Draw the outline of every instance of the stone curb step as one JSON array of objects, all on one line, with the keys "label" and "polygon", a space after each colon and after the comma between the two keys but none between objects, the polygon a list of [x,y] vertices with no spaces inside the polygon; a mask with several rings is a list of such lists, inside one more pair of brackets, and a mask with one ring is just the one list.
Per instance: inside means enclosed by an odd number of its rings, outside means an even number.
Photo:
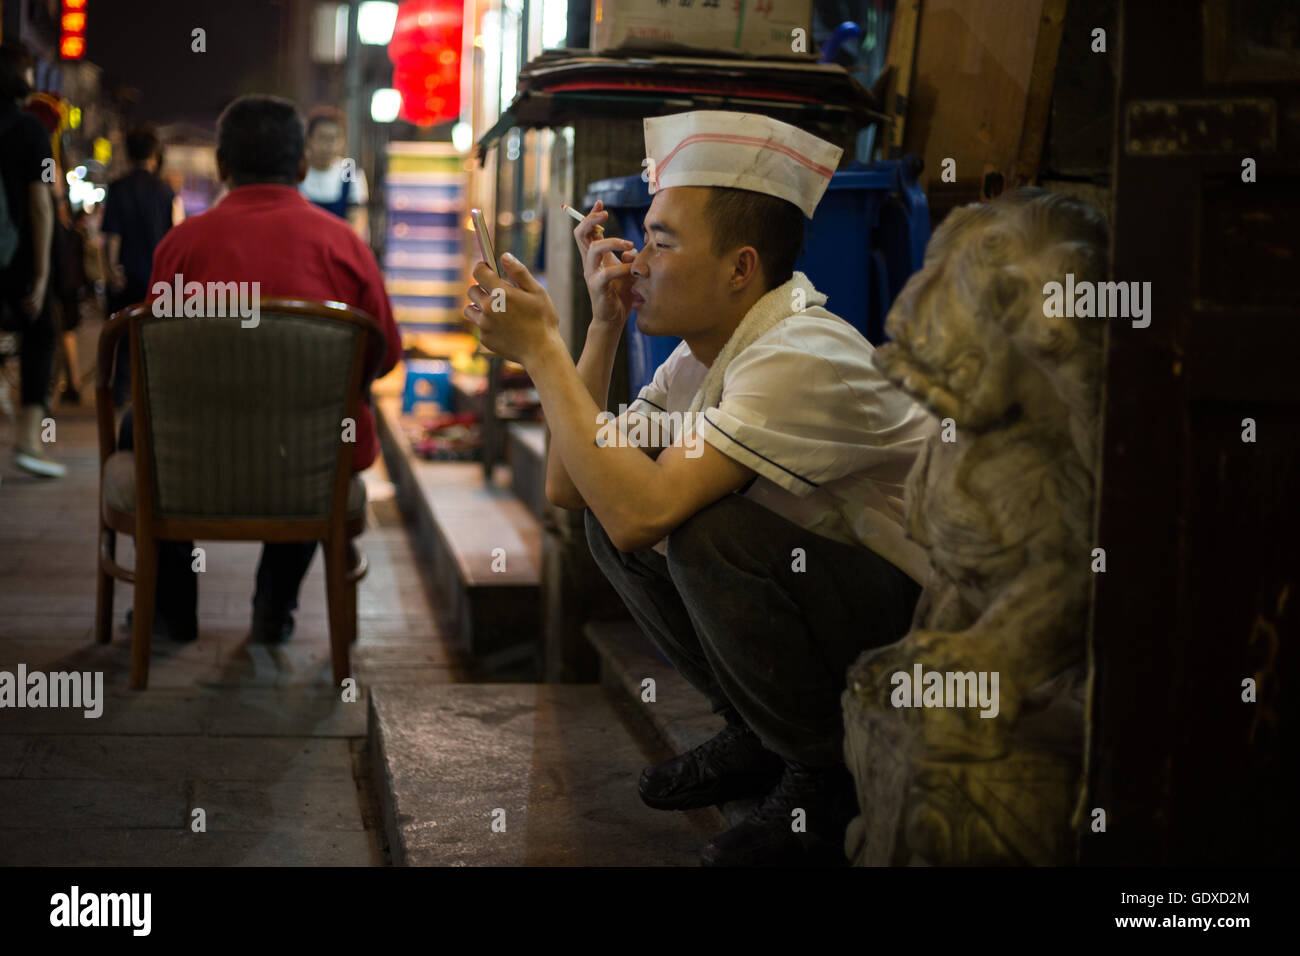
[{"label": "stone curb step", "polygon": [[635,782],[647,759],[618,713],[616,704],[600,685],[499,684],[395,685],[371,688],[369,717],[370,753],[393,865],[484,866],[695,866],[702,846],[716,830],[710,817],[652,810],[639,802]]},{"label": "stone curb step", "polygon": [[[583,632],[600,657],[602,682],[612,693],[625,697],[642,717],[641,726],[673,754],[681,754],[707,741],[725,726],[724,720],[710,712],[707,700],[684,679],[669,662],[665,660],[632,620],[589,621]],[[740,822],[760,800],[752,799],[726,803],[720,809],[720,822],[730,827]],[[652,703],[643,700],[643,680],[654,679],[656,700]]]}]

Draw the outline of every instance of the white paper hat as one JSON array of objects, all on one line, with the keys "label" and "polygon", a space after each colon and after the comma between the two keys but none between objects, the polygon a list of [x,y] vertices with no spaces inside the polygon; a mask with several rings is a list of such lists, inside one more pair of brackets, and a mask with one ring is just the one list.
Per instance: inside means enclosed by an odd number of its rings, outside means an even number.
[{"label": "white paper hat", "polygon": [[810,220],[844,150],[787,123],[758,114],[704,110],[644,119],[644,130],[651,191],[679,186],[714,186],[744,189],[778,197],[798,206]]}]

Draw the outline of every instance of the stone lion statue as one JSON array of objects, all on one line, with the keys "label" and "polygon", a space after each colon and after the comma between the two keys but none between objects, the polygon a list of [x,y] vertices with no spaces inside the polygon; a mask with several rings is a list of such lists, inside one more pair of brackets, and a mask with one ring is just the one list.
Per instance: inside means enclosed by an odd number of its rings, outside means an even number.
[{"label": "stone lion statue", "polygon": [[[1064,862],[1071,854],[1070,814],[1081,784],[1087,625],[1104,319],[1045,316],[1044,285],[1073,273],[1073,283],[1105,281],[1109,229],[1100,213],[1085,202],[1025,188],[988,203],[953,210],[933,236],[922,267],[903,288],[886,320],[890,342],[876,351],[881,372],[932,412],[937,428],[909,475],[905,495],[909,535],[927,550],[933,567],[908,634],[894,645],[865,652],[850,669],[844,698],[846,759],[858,783],[861,814],[848,829],[848,856],[859,864],[916,863],[963,864]],[[935,672],[959,686],[983,673],[998,696],[996,707],[960,706],[961,698],[899,694],[913,676]]]}]

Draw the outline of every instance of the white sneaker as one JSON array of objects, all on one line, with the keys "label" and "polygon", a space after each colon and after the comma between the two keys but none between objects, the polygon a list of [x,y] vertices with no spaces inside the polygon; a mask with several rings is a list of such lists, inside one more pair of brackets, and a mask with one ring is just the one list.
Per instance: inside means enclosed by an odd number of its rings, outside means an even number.
[{"label": "white sneaker", "polygon": [[16,448],[14,458],[16,466],[37,476],[58,478],[65,476],[67,470],[66,466],[43,455],[33,453]]},{"label": "white sneaker", "polygon": [[66,466],[47,456],[41,438],[42,423],[47,417],[43,405],[34,404],[23,407],[18,439],[15,443],[14,449],[15,463],[22,469],[39,476],[55,478],[63,477],[66,473]]}]

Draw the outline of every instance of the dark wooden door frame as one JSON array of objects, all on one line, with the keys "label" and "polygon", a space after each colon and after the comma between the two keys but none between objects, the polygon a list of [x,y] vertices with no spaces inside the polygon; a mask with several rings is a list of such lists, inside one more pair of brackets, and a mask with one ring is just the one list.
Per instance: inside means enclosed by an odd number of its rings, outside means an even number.
[{"label": "dark wooden door frame", "polygon": [[[1113,178],[1113,279],[1152,281],[1152,321],[1147,329],[1109,318],[1098,544],[1106,550],[1107,571],[1096,576],[1090,643],[1093,672],[1085,828],[1080,835],[1080,859],[1086,863],[1291,863],[1297,846],[1295,824],[1300,575],[1300,285],[1300,81],[1300,75],[1270,81],[1223,72],[1228,4],[1208,0],[1206,7],[1124,2],[1111,55],[1120,57]],[[1256,160],[1258,182],[1242,183],[1242,159]],[[1242,702],[1242,680],[1257,681],[1259,702]],[[1245,417],[1256,422],[1256,442],[1241,440]],[[1106,833],[1090,827],[1095,809],[1106,811]]]}]

